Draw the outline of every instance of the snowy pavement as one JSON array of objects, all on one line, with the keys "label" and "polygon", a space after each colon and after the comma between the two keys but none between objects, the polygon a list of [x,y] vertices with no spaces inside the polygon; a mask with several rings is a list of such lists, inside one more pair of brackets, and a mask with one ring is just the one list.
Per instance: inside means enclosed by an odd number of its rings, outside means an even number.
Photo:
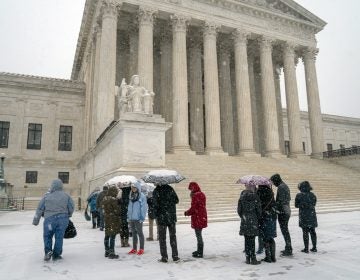
[{"label": "snowy pavement", "polygon": [[[278,261],[272,264],[264,263],[258,266],[246,265],[243,250],[244,239],[238,235],[240,221],[233,222],[211,223],[203,234],[205,245],[205,259],[191,259],[191,252],[196,249],[196,240],[195,235],[189,224],[182,224],[177,226],[177,232],[179,255],[184,261],[177,263],[170,262],[166,264],[157,262],[160,256],[158,242],[145,242],[145,254],[141,256],[127,255],[129,248],[120,248],[118,235],[116,241],[116,251],[121,257],[117,260],[111,260],[104,257],[103,239],[104,233],[96,229],[91,229],[91,223],[84,220],[82,212],[74,215],[73,219],[78,231],[78,236],[73,239],[64,241],[63,260],[43,262],[42,221],[38,227],[31,225],[34,212],[0,212],[0,280],[31,279],[84,279],[88,280],[129,279],[151,279],[155,280],[170,279],[245,279],[317,279],[321,280],[338,279],[360,279],[360,212],[350,212],[318,215],[319,226],[317,230],[318,238],[318,253],[303,254],[299,251],[303,248],[302,233],[298,225],[298,217],[293,217],[290,222],[290,229],[294,251],[294,256],[290,258],[278,257]],[[278,252],[285,247],[282,236],[278,227],[277,248]],[[146,226],[144,231],[146,236],[148,231]],[[170,245],[167,252],[171,255]]]}]

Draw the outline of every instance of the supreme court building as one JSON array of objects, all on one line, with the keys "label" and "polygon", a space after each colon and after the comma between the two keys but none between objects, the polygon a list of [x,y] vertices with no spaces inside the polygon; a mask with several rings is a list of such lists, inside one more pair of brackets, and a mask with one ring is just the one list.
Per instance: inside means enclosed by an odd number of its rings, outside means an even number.
[{"label": "supreme court building", "polygon": [[[0,99],[5,108],[0,113],[0,124],[8,128],[8,144],[0,146],[0,152],[6,152],[9,166],[9,179],[19,188],[25,184],[29,172],[39,172],[36,184],[43,185],[59,173],[66,173],[72,189],[88,183],[95,178],[105,178],[122,168],[128,159],[117,162],[110,156],[117,157],[117,145],[125,145],[124,152],[137,140],[136,133],[147,129],[147,134],[141,134],[140,144],[155,139],[147,148],[164,162],[164,152],[234,156],[297,157],[308,155],[319,157],[330,145],[360,145],[360,119],[321,115],[316,67],[317,45],[315,35],[325,27],[325,22],[292,0],[86,0],[72,72],[71,81],[4,73],[0,74]],[[124,82],[129,83],[133,75],[139,75],[141,86],[153,94],[153,112],[147,117],[121,113],[118,105],[119,89]],[[297,84],[296,68],[299,63],[304,63],[308,108],[308,112],[300,112]],[[286,104],[287,110],[281,108],[280,75],[284,73]],[[130,165],[135,166],[148,151],[138,154],[134,151],[126,157],[139,158]],[[119,124],[118,134],[131,130],[127,139],[116,136],[113,127]],[[150,166],[164,166],[155,160]],[[164,145],[158,149],[154,145]]]}]

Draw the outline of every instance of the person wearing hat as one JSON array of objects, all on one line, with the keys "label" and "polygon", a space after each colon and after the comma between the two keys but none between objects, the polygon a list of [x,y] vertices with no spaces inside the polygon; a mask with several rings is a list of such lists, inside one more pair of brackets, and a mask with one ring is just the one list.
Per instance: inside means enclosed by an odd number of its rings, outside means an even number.
[{"label": "person wearing hat", "polygon": [[99,228],[102,232],[104,229],[104,215],[102,206],[102,202],[103,198],[107,195],[107,192],[109,188],[106,184],[105,186],[104,184],[103,189],[98,195],[96,199],[96,205],[97,211],[99,214]]},{"label": "person wearing hat", "polygon": [[95,187],[95,188],[89,195],[87,199],[87,202],[90,207],[92,222],[92,228],[95,229],[96,227],[100,227],[100,216],[96,206],[97,197],[100,192],[100,188],[99,187]]},{"label": "person wearing hat", "polygon": [[302,181],[298,186],[300,193],[297,194],[295,200],[295,207],[299,209],[299,227],[301,227],[303,232],[304,249],[301,251],[305,253],[309,253],[309,234],[310,234],[312,243],[312,249],[310,249],[311,252],[317,252],[317,237],[315,229],[318,225],[317,221],[317,217],[315,209],[317,199],[315,195],[311,192],[312,188],[308,181]]},{"label": "person wearing hat", "polygon": [[[74,211],[74,203],[70,195],[64,192],[62,180],[56,179],[52,181],[50,189],[44,196],[39,203],[33,220],[33,225],[37,226],[42,216],[44,217],[43,230],[44,249],[45,253],[44,260],[48,262],[51,258],[55,261],[56,260],[62,259],[63,243],[64,234],[69,222],[69,217],[71,217]],[[55,237],[55,243],[53,248],[53,237]]]},{"label": "person wearing hat", "polygon": [[285,250],[281,251],[282,256],[292,256],[292,250],[291,239],[288,227],[288,223],[291,215],[290,202],[291,199],[289,187],[283,181],[279,174],[274,174],[270,179],[277,188],[276,202],[276,206],[278,213],[278,220],[282,234],[284,238],[285,242]]}]

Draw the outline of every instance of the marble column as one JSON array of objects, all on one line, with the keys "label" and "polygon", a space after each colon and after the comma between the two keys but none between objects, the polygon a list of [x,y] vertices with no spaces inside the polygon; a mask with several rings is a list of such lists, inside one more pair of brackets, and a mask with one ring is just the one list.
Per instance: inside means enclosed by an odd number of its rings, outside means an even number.
[{"label": "marble column", "polygon": [[278,125],[276,103],[276,99],[274,81],[273,71],[272,52],[272,40],[266,37],[263,37],[259,40],[260,46],[261,79],[262,94],[264,117],[265,147],[265,156],[274,157],[280,156],[279,138],[278,131]]},{"label": "marble column", "polygon": [[204,28],[204,74],[205,96],[205,109],[206,129],[205,127],[206,135],[206,154],[214,154],[223,153],[221,145],[220,111],[219,94],[218,66],[217,59],[217,51],[216,40],[218,27],[215,23],[206,22]]},{"label": "marble column", "polygon": [[305,72],[306,84],[308,105],[309,121],[310,125],[311,141],[312,152],[311,156],[317,158],[321,158],[324,150],[322,117],[321,113],[319,93],[317,78],[316,68],[315,63],[318,49],[309,48],[304,51],[303,57]]},{"label": "marble column", "polygon": [[232,105],[231,84],[230,63],[231,47],[230,40],[226,38],[222,38],[221,42],[219,45],[219,59],[218,63],[219,71],[219,78],[220,100],[220,108],[221,130],[221,141],[224,151],[231,155],[235,155],[234,138],[234,131],[233,114]]},{"label": "marble column", "polygon": [[[25,130],[27,133],[27,126],[26,128],[24,127],[25,113],[26,107],[28,102],[29,101],[22,98],[16,98],[16,107],[17,105],[16,113],[17,119],[16,117],[15,127],[15,131],[14,135],[16,135],[15,139],[13,140],[15,143],[15,147],[14,152],[15,150],[17,154],[17,155],[13,157],[17,158],[21,157],[20,158],[24,156],[24,152],[26,148],[26,144],[25,144],[27,139],[24,135]],[[9,133],[11,133],[11,132],[9,129]],[[11,137],[11,134],[10,135],[9,137]]]},{"label": "marble column", "polygon": [[276,99],[277,113],[278,125],[279,141],[280,149],[281,153],[285,155],[285,148],[284,127],[283,113],[282,104],[281,92],[280,79],[280,70],[279,66],[274,66],[274,75],[275,89]]},{"label": "marble column", "polygon": [[129,56],[128,67],[128,71],[129,77],[128,75],[127,81],[130,81],[131,77],[134,75],[138,74],[138,46],[139,36],[138,32],[139,28],[138,24],[132,23],[131,24],[130,22],[128,32],[129,30]]},{"label": "marble column", "polygon": [[295,48],[296,46],[290,43],[285,43],[283,51],[284,70],[285,86],[286,95],[287,113],[288,125],[290,145],[290,157],[296,157],[303,154],[302,142],[301,131],[300,112],[298,92],[297,85],[296,73],[295,60]]},{"label": "marble column", "polygon": [[140,6],[138,15],[139,21],[139,28],[138,51],[138,73],[140,77],[140,82],[143,87],[150,91],[153,91],[153,23],[155,11],[151,8]]},{"label": "marble column", "polygon": [[189,61],[191,62],[189,66],[189,80],[190,78],[189,87],[190,109],[190,144],[192,150],[198,153],[204,153],[204,117],[204,113],[203,106],[204,106],[202,82],[202,45],[201,43],[202,41],[200,37],[193,34],[191,35],[192,41],[189,48]]},{"label": "marble column", "polygon": [[255,155],[254,149],[253,128],[252,120],[251,105],[251,100],[250,91],[248,62],[247,53],[247,38],[248,34],[242,30],[237,30],[234,32],[235,52],[235,60],[236,82],[236,87],[238,115],[239,154],[244,156],[249,155]]},{"label": "marble column", "polygon": [[172,69],[173,102],[173,152],[182,151],[190,151],[189,142],[188,112],[188,92],[187,69],[187,59],[186,36],[187,22],[188,18],[182,15],[172,15],[171,18],[172,22],[173,42],[172,60],[173,58]]},{"label": "marble column", "polygon": [[47,112],[46,126],[44,127],[45,137],[46,141],[44,141],[45,159],[50,160],[55,160],[55,153],[58,149],[59,129],[60,128],[56,123],[56,115],[58,103],[54,101],[48,101],[47,104],[48,114]]},{"label": "marble column", "polygon": [[98,137],[108,126],[114,119],[115,99],[116,52],[117,30],[117,18],[118,14],[117,10],[118,6],[112,1],[108,0],[103,2],[102,11],[102,26],[100,51],[99,68],[98,93],[97,116],[97,130],[96,137]]},{"label": "marble column", "polygon": [[[162,115],[166,122],[172,122],[173,117],[172,116],[173,111],[172,96],[172,41],[170,32],[165,31],[163,30],[161,34],[160,45],[160,72],[161,78],[160,83],[161,109],[160,111]],[[165,146],[166,152],[172,152],[172,127],[165,132]]]}]

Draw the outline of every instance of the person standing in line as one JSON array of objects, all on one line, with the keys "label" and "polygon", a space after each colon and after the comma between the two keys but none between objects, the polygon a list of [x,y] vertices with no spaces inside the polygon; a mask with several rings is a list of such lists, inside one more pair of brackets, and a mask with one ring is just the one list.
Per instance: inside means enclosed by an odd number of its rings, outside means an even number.
[{"label": "person standing in line", "polygon": [[276,210],[276,203],[274,198],[274,194],[270,186],[266,185],[259,185],[257,190],[257,194],[259,197],[261,204],[262,211],[260,220],[259,225],[264,243],[265,249],[265,258],[261,260],[269,263],[276,262],[276,244],[274,238],[277,236],[276,231],[276,221],[277,217]]},{"label": "person standing in line", "polygon": [[102,202],[103,198],[107,195],[108,187],[109,186],[105,185],[104,184],[103,189],[98,195],[96,199],[96,207],[99,214],[99,228],[102,232],[104,229],[104,215],[102,206]]},{"label": "person standing in line", "polygon": [[105,230],[104,244],[105,248],[105,257],[108,257],[110,259],[118,259],[119,255],[115,254],[115,238],[118,233],[120,233],[121,222],[120,215],[120,208],[119,203],[117,198],[118,192],[118,188],[115,186],[111,186],[108,190],[105,197],[102,200],[101,205],[104,212]]},{"label": "person standing in line", "polygon": [[312,249],[310,249],[311,252],[317,252],[317,237],[315,229],[318,226],[316,213],[315,208],[317,200],[316,196],[311,192],[312,188],[308,181],[302,181],[298,186],[300,193],[297,194],[295,200],[295,207],[299,209],[299,227],[301,227],[303,232],[304,249],[300,251],[305,253],[309,253],[309,234],[310,234],[312,243]]},{"label": "person standing in line", "polygon": [[278,220],[282,234],[284,238],[285,242],[285,249],[281,253],[282,256],[292,256],[292,250],[291,239],[288,227],[288,223],[291,215],[290,201],[291,199],[289,187],[283,181],[279,174],[274,174],[270,179],[277,188],[276,202],[276,206],[278,213]]},{"label": "person standing in line", "polygon": [[[153,195],[153,191],[150,191],[147,195],[148,212],[149,230],[149,237],[145,239],[148,241],[154,241],[154,236],[153,231],[155,218],[154,211]],[[158,240],[158,233],[156,239]]]},{"label": "person standing in line", "polygon": [[[129,200],[128,210],[127,214],[127,218],[130,224],[132,231],[133,247],[127,254],[131,254],[144,255],[144,244],[143,223],[145,219],[147,211],[147,204],[145,195],[141,191],[141,186],[139,182],[131,183],[131,190]],[[140,242],[140,248],[137,252],[138,237]]]},{"label": "person standing in line", "polygon": [[131,193],[131,188],[132,187],[129,186],[121,188],[122,192],[121,197],[121,229],[120,233],[121,243],[121,247],[130,247],[129,242],[129,225],[127,219],[130,191]]},{"label": "person standing in line", "polygon": [[93,229],[97,228],[95,227],[100,227],[100,215],[97,209],[96,200],[97,202],[97,196],[98,196],[100,192],[100,188],[98,187],[97,186],[89,196],[88,195],[87,202],[90,207],[91,214],[92,220]]},{"label": "person standing in line", "polygon": [[[37,226],[39,223],[42,216],[44,217],[43,230],[44,251],[45,253],[44,260],[48,261],[52,258],[54,261],[62,259],[63,243],[64,234],[69,222],[69,217],[71,217],[74,211],[74,203],[72,199],[63,189],[63,183],[59,178],[52,181],[50,189],[39,202],[33,221],[33,225]],[[52,246],[54,235],[55,237],[55,242],[54,247]]]},{"label": "person standing in line", "polygon": [[191,207],[183,214],[186,216],[191,216],[191,226],[195,231],[196,236],[197,240],[197,250],[192,253],[193,258],[203,258],[203,253],[204,245],[202,235],[202,229],[207,227],[207,219],[206,200],[206,196],[201,190],[199,186],[196,182],[190,182],[188,189],[192,192],[190,193],[191,199]]},{"label": "person standing in line", "polygon": [[260,200],[256,192],[256,186],[250,183],[245,185],[245,190],[241,192],[240,198],[239,198],[237,211],[239,216],[241,219],[240,231],[239,234],[244,236],[245,240],[246,264],[257,265],[262,263],[256,259],[255,248],[255,238],[259,233],[259,220],[261,216],[261,207]]},{"label": "person standing in line", "polygon": [[176,211],[176,204],[178,204],[179,200],[177,195],[173,188],[167,184],[162,185],[157,185],[153,192],[154,204],[154,212],[158,227],[159,239],[160,250],[161,256],[160,262],[166,263],[168,262],[168,258],[166,242],[166,234],[167,228],[169,229],[170,241],[172,252],[172,258],[174,262],[178,262],[181,260],[178,256],[177,242],[176,235],[176,224],[177,220]]}]

